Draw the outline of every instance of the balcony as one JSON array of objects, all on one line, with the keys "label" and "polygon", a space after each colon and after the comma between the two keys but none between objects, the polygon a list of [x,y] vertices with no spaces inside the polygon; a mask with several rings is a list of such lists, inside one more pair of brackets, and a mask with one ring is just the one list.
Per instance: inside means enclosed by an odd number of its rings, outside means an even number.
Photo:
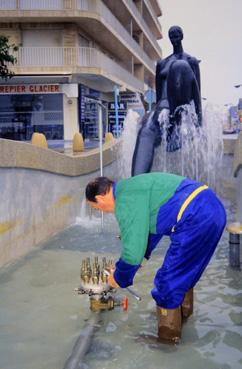
[{"label": "balcony", "polygon": [[[100,0],[0,0],[0,18],[4,19],[4,22],[25,22],[31,20],[31,22],[37,22],[44,19],[47,22],[55,21],[66,22],[74,22],[79,24],[101,44],[107,49],[110,50],[121,59],[121,56],[126,54],[126,59],[134,57],[136,61],[142,63],[149,72],[154,76],[155,72],[155,64],[112,13]],[[93,29],[96,31],[94,35]]]},{"label": "balcony", "polygon": [[17,75],[26,74],[30,75],[33,74],[64,74],[83,75],[87,76],[94,75],[100,76],[131,91],[144,91],[144,82],[139,80],[113,60],[108,57],[97,49],[85,47],[72,48],[70,47],[20,47],[16,54],[17,62],[13,68],[13,70]]},{"label": "balcony", "polygon": [[160,5],[159,0],[150,0],[150,2],[157,16],[160,17],[162,14],[161,6]]},{"label": "balcony", "polygon": [[162,33],[161,24],[159,22],[158,17],[156,13],[153,8],[152,3],[151,5],[150,0],[144,0],[145,5],[149,12],[159,32],[159,33],[161,37]]},{"label": "balcony", "polygon": [[145,33],[146,37],[149,41],[155,50],[158,58],[159,58],[162,56],[162,52],[160,47],[159,46],[155,37],[151,31],[150,30],[147,24],[142,17],[136,6],[133,1],[134,0],[123,0],[123,2],[130,13],[134,18],[136,22],[143,31]]}]

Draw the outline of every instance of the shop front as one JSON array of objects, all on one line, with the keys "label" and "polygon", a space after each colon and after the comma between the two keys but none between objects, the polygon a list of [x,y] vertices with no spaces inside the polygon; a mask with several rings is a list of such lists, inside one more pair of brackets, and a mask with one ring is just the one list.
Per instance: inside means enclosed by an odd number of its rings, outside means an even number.
[{"label": "shop front", "polygon": [[26,141],[31,140],[31,137],[34,132],[44,133],[48,140],[60,140],[64,138],[64,124],[63,101],[63,97],[62,86],[58,84],[31,84],[27,85],[0,85],[0,138],[5,138],[15,140]]}]

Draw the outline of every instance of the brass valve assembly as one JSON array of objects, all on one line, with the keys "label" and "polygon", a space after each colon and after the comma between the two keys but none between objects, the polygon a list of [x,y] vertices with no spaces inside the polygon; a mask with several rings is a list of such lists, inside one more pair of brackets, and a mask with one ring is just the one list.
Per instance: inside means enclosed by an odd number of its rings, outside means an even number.
[{"label": "brass valve assembly", "polygon": [[81,282],[80,286],[75,290],[80,294],[85,294],[89,295],[90,301],[90,309],[95,312],[99,311],[108,310],[112,310],[116,306],[121,306],[122,304],[124,310],[127,310],[128,304],[127,298],[125,296],[123,303],[119,301],[115,301],[113,294],[117,291],[108,284],[108,276],[106,270],[114,269],[114,264],[112,260],[107,261],[105,257],[102,258],[102,262],[100,264],[97,256],[94,260],[93,264],[88,256],[86,259],[82,260],[80,274]]}]

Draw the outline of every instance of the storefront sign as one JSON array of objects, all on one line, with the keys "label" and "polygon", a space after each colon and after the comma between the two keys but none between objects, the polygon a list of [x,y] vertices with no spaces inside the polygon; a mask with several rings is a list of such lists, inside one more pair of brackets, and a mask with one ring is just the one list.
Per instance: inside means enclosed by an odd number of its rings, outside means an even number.
[{"label": "storefront sign", "polygon": [[[127,108],[127,104],[123,102],[122,103],[118,103],[118,110],[125,110],[126,112]],[[108,104],[108,109],[111,110],[115,110],[115,104],[116,103],[112,102]]]},{"label": "storefront sign", "polygon": [[57,84],[31,84],[29,85],[0,85],[0,94],[36,94],[55,93],[61,93],[62,91],[61,85]]}]

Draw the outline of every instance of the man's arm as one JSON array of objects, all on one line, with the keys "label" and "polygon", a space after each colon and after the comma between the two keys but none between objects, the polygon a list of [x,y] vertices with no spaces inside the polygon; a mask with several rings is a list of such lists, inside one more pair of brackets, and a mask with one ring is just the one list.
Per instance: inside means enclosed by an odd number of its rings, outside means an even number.
[{"label": "man's arm", "polygon": [[142,190],[132,194],[128,193],[122,194],[115,209],[115,214],[117,218],[121,233],[122,249],[121,258],[117,261],[114,274],[114,278],[120,287],[125,287],[132,285],[134,277],[141,264],[145,254],[147,246],[149,233],[149,191]]}]

